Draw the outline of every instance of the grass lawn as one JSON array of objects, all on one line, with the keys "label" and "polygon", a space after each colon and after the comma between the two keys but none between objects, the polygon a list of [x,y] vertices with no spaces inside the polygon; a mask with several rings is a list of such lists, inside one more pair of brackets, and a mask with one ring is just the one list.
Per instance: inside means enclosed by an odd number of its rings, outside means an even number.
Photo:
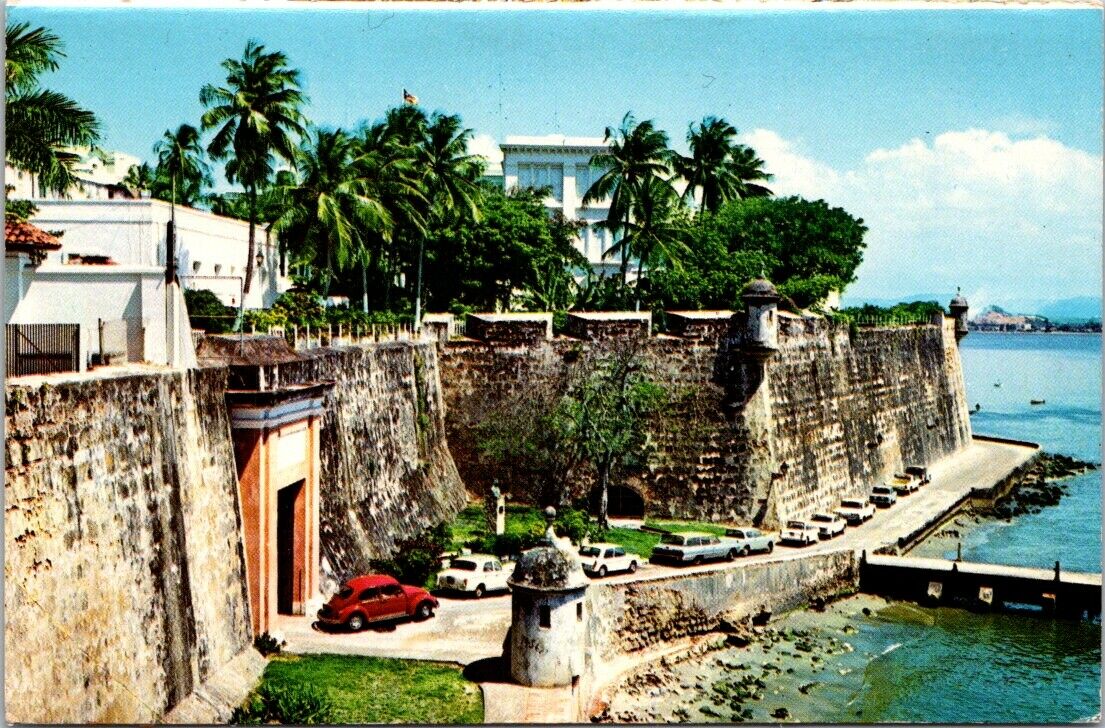
[{"label": "grass lawn", "polygon": [[482,723],[484,713],[482,693],[477,685],[464,679],[459,667],[440,663],[382,658],[322,654],[318,655],[288,655],[274,655],[263,674],[262,682],[280,685],[310,684],[327,693],[334,706],[334,722],[338,724],[395,723],[437,724],[446,723]]}]

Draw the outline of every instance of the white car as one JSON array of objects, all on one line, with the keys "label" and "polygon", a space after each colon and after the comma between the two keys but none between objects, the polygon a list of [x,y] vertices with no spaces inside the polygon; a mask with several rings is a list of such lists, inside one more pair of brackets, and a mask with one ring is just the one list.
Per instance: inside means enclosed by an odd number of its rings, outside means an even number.
[{"label": "white car", "polygon": [[812,515],[809,520],[818,527],[820,537],[830,539],[843,533],[847,523],[837,515],[829,513],[820,512]]},{"label": "white car", "polygon": [[591,576],[605,577],[608,573],[617,572],[628,572],[633,573],[637,571],[640,559],[636,554],[626,553],[624,547],[609,543],[595,543],[580,547],[579,553],[584,572]]},{"label": "white car", "polygon": [[841,504],[834,512],[844,519],[848,524],[852,526],[860,524],[868,520],[874,516],[875,508],[866,498],[846,498],[841,500]]},{"label": "white car", "polygon": [[811,522],[800,520],[791,520],[786,523],[786,527],[781,532],[780,539],[782,543],[791,543],[804,546],[818,542],[820,537],[819,527]]},{"label": "white car", "polygon": [[772,536],[754,528],[732,528],[726,530],[725,537],[726,539],[737,543],[739,554],[745,556],[753,552],[772,552],[774,547],[774,540]]},{"label": "white car", "polygon": [[895,474],[889,484],[898,495],[908,495],[917,491],[920,486],[919,480],[909,475],[901,474]]},{"label": "white car", "polygon": [[889,486],[882,485],[872,487],[870,502],[880,507],[889,507],[893,505],[897,502],[897,495],[894,489]]},{"label": "white car", "polygon": [[449,567],[438,574],[436,584],[438,589],[469,593],[478,599],[488,592],[510,590],[507,582],[514,566],[508,562],[504,564],[499,558],[491,555],[474,554],[453,558]]}]

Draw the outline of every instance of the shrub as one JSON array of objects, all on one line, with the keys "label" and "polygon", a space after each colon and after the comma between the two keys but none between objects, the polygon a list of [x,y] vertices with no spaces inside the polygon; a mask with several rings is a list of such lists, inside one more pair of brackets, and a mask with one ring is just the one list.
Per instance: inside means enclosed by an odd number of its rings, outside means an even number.
[{"label": "shrub", "polygon": [[231,332],[234,328],[236,315],[236,310],[223,304],[219,298],[211,291],[206,289],[185,289],[183,292],[192,328],[215,334]]},{"label": "shrub", "polygon": [[278,640],[266,631],[254,639],[254,646],[262,655],[267,656],[271,654],[279,654],[284,643]]},{"label": "shrub", "polygon": [[586,512],[573,508],[564,508],[558,513],[554,523],[554,527],[558,535],[568,537],[575,543],[581,543],[584,538],[596,540],[601,538],[602,532],[597,523],[591,522]]},{"label": "shrub", "polygon": [[417,537],[400,543],[391,559],[372,560],[369,567],[378,572],[391,575],[403,583],[413,585],[423,585],[437,569],[440,556],[444,553],[450,542],[450,534],[445,524],[440,524]]},{"label": "shrub", "polygon": [[334,723],[334,707],[327,694],[311,684],[279,685],[265,682],[256,692],[250,695],[242,706],[235,709],[230,719],[230,724],[256,725],[274,722],[282,724],[307,725]]}]

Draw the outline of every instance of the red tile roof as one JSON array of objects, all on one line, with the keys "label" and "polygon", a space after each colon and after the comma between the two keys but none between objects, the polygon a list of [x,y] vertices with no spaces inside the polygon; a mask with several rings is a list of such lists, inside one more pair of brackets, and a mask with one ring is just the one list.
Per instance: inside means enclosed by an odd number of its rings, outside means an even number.
[{"label": "red tile roof", "polygon": [[5,241],[7,249],[23,252],[41,252],[58,250],[62,247],[60,242],[57,238],[43,230],[27,222],[5,218]]}]

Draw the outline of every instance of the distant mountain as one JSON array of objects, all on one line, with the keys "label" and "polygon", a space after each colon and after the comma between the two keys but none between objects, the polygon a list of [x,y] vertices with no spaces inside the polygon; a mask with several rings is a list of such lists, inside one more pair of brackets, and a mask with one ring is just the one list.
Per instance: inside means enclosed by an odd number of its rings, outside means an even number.
[{"label": "distant mountain", "polygon": [[1102,297],[1082,296],[1055,300],[1042,305],[1037,309],[1037,313],[1055,322],[1066,322],[1085,321],[1091,319],[1101,320],[1102,316]]}]

